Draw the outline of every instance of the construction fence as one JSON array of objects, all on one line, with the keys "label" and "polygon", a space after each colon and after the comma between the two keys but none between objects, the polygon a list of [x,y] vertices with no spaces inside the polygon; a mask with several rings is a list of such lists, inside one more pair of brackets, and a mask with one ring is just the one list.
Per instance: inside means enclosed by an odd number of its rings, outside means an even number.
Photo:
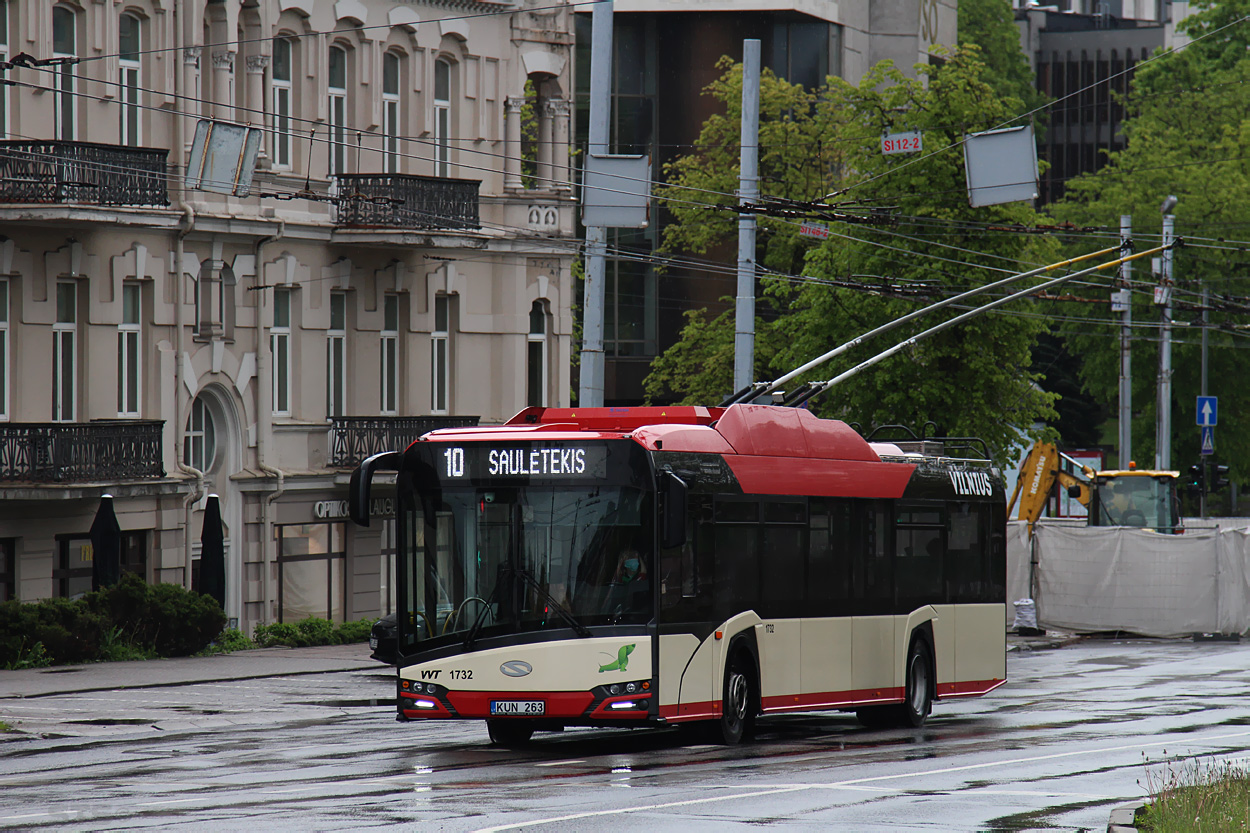
[{"label": "construction fence", "polygon": [[1188,520],[1184,534],[1174,535],[1124,527],[1084,527],[1083,522],[1040,521],[1031,542],[1024,521],[1013,521],[1008,524],[1007,627],[1013,624],[1014,601],[1031,597],[1036,603],[1038,626],[1078,632],[1120,631],[1144,636],[1171,637],[1199,634],[1242,634],[1250,631],[1250,519]]}]

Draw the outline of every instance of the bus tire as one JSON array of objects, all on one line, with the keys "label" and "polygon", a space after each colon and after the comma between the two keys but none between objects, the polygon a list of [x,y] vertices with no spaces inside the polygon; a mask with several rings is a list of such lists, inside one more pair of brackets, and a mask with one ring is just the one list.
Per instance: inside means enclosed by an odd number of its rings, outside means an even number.
[{"label": "bus tire", "polygon": [[739,649],[733,652],[726,667],[723,690],[722,714],[716,725],[717,740],[726,745],[736,745],[753,734],[757,700],[755,678],[753,666],[747,651]]},{"label": "bus tire", "polygon": [[923,638],[917,637],[912,640],[906,667],[906,678],[905,701],[899,709],[899,721],[902,725],[917,728],[923,726],[931,712],[934,675],[932,658],[926,642]]},{"label": "bus tire", "polygon": [[488,719],[486,723],[491,742],[497,745],[509,748],[522,747],[528,745],[535,730],[533,722],[527,719]]}]

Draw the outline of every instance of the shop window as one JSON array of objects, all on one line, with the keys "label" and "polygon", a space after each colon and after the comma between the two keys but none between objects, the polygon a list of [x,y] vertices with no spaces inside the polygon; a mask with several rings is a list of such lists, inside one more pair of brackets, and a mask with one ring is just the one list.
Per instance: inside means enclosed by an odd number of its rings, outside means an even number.
[{"label": "shop window", "polygon": [[293,623],[312,616],[338,623],[344,622],[345,604],[345,524],[341,522],[277,525],[274,533],[278,541],[279,595],[279,621]]}]

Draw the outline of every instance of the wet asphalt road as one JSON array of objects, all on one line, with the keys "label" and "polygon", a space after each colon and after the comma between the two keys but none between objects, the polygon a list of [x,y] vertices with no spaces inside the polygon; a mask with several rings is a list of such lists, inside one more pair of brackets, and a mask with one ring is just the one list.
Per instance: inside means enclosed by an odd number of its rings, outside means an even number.
[{"label": "wet asphalt road", "polygon": [[756,742],[736,748],[689,744],[676,731],[575,731],[542,735],[524,752],[491,747],[481,723],[397,724],[392,717],[393,678],[382,669],[6,700],[0,717],[25,732],[0,739],[0,829],[361,830],[389,828],[432,830],[680,830],[684,833],[775,825],[812,830],[1105,830],[1110,808],[1145,796],[1147,785],[1188,760],[1250,760],[1250,644],[1085,640],[1065,648],[1009,654],[1009,683],[984,699],[939,703],[929,724],[922,730],[866,730],[847,713],[762,719]]}]

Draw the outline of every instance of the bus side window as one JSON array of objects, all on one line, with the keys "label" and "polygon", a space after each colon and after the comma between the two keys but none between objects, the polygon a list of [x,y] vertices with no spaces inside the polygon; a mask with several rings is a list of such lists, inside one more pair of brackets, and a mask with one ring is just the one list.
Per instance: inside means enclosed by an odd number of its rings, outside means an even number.
[{"label": "bus side window", "polygon": [[718,498],[715,504],[714,546],[715,556],[714,562],[715,576],[712,590],[714,617],[736,611],[753,609],[757,607],[759,592],[759,501],[754,499]]},{"label": "bus side window", "polygon": [[855,501],[852,546],[853,595],[859,615],[890,612],[894,596],[892,545],[891,501],[890,500]]}]

